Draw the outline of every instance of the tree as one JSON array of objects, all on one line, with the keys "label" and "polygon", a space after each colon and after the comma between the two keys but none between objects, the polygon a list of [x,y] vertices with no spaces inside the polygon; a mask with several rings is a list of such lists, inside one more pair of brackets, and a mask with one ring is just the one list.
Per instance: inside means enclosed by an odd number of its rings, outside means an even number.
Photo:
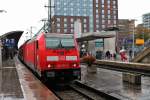
[{"label": "tree", "polygon": [[149,39],[150,37],[150,29],[143,27],[142,23],[141,25],[140,23],[136,28],[136,38],[144,39],[145,41]]}]

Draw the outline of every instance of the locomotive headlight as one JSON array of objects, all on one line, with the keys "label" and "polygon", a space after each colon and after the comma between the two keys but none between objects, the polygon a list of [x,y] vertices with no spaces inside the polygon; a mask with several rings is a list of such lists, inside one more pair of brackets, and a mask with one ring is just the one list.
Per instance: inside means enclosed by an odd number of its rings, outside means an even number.
[{"label": "locomotive headlight", "polygon": [[48,64],[48,68],[52,67],[50,66],[52,65]]},{"label": "locomotive headlight", "polygon": [[58,56],[47,56],[47,61],[58,61]]},{"label": "locomotive headlight", "polygon": [[77,56],[66,56],[66,60],[77,60]]},{"label": "locomotive headlight", "polygon": [[74,67],[78,66],[76,65],[78,64],[73,64]]}]

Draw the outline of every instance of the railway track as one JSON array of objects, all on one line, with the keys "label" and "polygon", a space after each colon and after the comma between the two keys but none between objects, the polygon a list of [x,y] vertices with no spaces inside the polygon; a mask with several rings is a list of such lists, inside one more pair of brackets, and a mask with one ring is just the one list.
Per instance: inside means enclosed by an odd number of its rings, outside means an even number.
[{"label": "railway track", "polygon": [[64,89],[60,91],[61,90],[57,91],[54,91],[55,94],[62,100],[120,100],[107,94],[99,91],[86,85],[81,83],[77,81],[73,82],[75,83],[69,85]]}]

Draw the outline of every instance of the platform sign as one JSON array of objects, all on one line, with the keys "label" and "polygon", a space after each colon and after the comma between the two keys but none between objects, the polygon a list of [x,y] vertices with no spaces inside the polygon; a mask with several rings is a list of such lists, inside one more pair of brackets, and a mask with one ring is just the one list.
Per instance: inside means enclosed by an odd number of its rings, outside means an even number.
[{"label": "platform sign", "polygon": [[103,47],[104,43],[102,42],[95,42],[95,47]]},{"label": "platform sign", "polygon": [[5,39],[3,42],[4,46],[10,47],[14,47],[15,45],[15,39]]},{"label": "platform sign", "polygon": [[144,43],[144,39],[136,39],[136,45],[143,45]]},{"label": "platform sign", "polygon": [[127,39],[127,43],[133,43],[133,40],[131,39]]}]

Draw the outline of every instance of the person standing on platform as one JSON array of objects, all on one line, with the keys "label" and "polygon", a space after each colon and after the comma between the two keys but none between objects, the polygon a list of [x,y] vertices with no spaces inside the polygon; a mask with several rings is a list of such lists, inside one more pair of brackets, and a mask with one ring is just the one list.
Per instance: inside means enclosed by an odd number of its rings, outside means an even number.
[{"label": "person standing on platform", "polygon": [[111,55],[109,50],[105,52],[107,53],[105,54],[106,58],[106,59],[110,59],[110,57]]},{"label": "person standing on platform", "polygon": [[126,51],[123,49],[119,51],[121,52],[120,53],[121,61],[127,61]]}]

